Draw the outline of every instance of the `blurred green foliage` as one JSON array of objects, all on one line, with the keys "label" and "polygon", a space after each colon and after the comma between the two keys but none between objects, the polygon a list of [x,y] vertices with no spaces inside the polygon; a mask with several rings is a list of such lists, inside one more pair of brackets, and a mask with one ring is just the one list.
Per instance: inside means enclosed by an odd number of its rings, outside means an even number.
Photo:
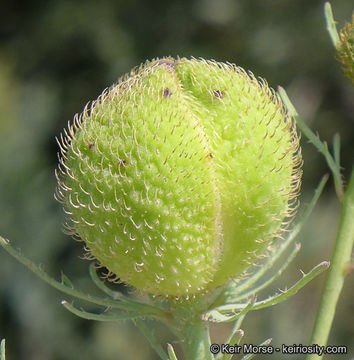
[{"label": "blurred green foliage", "polygon": [[[273,88],[280,84],[285,88],[301,116],[330,144],[335,131],[340,132],[342,141],[342,161],[345,176],[349,173],[354,153],[353,89],[335,61],[333,48],[325,29],[322,1],[263,0],[259,1],[237,0],[151,0],[109,1],[75,0],[9,0],[2,3],[0,15],[0,233],[57,278],[63,270],[80,287],[93,292],[87,273],[88,262],[79,258],[82,253],[82,243],[76,243],[60,231],[63,216],[60,206],[53,199],[57,146],[54,138],[74,115],[127,71],[147,59],[164,56],[193,56],[235,63],[266,79]],[[158,359],[130,321],[117,324],[96,323],[76,318],[60,305],[62,295],[50,288],[4,252],[0,250],[0,338],[7,338],[7,360],[27,360],[98,359],[103,360]],[[258,343],[271,336],[274,344],[308,343],[323,280],[322,276],[289,301],[270,309],[250,314],[244,325],[247,343]],[[289,285],[300,276],[298,269],[308,270],[318,262],[329,259],[337,225],[339,207],[330,183],[325,194],[301,237],[304,248],[278,287]],[[348,346],[353,355],[353,277],[347,279],[329,343]],[[306,203],[321,175],[328,171],[324,159],[303,140],[304,170],[302,203]],[[353,9],[351,0],[336,0],[332,5],[339,28],[349,21]],[[173,339],[161,328],[151,321],[150,325],[165,342]],[[212,331],[215,341],[223,342],[223,328]]]}]

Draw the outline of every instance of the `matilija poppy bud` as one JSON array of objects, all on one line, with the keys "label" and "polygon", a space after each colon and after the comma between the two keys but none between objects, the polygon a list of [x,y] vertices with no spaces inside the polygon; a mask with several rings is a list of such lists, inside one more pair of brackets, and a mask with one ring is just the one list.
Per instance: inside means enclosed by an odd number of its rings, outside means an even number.
[{"label": "matilija poppy bud", "polygon": [[280,237],[294,211],[294,202],[300,186],[301,160],[298,139],[293,121],[286,113],[279,98],[264,80],[259,80],[235,65],[202,60],[163,58],[146,63],[132,72],[106,91],[69,125],[62,136],[57,195],[70,219],[69,228],[85,242],[90,254],[120,280],[143,292],[164,296],[185,297],[213,289],[242,274],[263,255],[274,237]]}]

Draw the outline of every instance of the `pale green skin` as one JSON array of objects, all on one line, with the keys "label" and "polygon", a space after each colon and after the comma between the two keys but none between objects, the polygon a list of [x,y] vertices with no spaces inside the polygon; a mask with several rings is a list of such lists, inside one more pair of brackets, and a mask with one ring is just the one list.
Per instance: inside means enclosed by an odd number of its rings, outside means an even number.
[{"label": "pale green skin", "polygon": [[281,230],[283,220],[289,213],[289,200],[295,196],[299,181],[297,166],[299,162],[297,151],[298,141],[291,119],[286,117],[278,99],[272,94],[266,84],[261,85],[239,68],[202,60],[164,59],[151,62],[136,70],[114,87],[93,105],[90,116],[86,113],[76,131],[69,136],[71,143],[63,156],[63,173],[59,182],[59,192],[67,210],[73,220],[72,227],[85,243],[93,256],[121,280],[144,292],[180,297],[215,288],[240,275],[252,264]]}]

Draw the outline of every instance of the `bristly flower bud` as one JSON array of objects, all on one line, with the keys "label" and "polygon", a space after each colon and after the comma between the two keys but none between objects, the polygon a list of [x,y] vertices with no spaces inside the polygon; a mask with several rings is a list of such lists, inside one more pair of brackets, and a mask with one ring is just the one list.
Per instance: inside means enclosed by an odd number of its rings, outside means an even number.
[{"label": "bristly flower bud", "polygon": [[354,86],[354,12],[352,18],[352,22],[347,24],[341,29],[340,34],[341,43],[338,49],[338,56],[339,60],[343,65],[343,71],[346,76],[350,79]]},{"label": "bristly flower bud", "polygon": [[235,65],[197,59],[181,59],[163,58],[146,63],[123,78],[77,116],[61,138],[61,153],[57,175],[58,180],[57,197],[63,204],[69,219],[69,230],[85,242],[90,254],[118,278],[141,291],[158,295],[182,297],[213,289],[242,274],[263,255],[274,237],[280,237],[293,214],[300,183],[302,161],[294,122],[286,113],[279,98],[263,79],[258,80]]}]

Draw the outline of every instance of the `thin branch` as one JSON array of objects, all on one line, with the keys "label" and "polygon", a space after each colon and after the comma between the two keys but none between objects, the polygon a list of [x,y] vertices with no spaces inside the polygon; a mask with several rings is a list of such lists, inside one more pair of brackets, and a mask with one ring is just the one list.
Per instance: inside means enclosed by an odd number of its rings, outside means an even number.
[{"label": "thin branch", "polygon": [[127,311],[150,313],[155,315],[151,315],[160,318],[165,318],[169,315],[163,311],[148,304],[136,302],[132,300],[128,302],[117,301],[104,299],[86,294],[78,290],[74,289],[72,284],[68,285],[67,277],[64,282],[60,282],[52,278],[38,266],[12,247],[9,241],[0,236],[0,244],[6,251],[29,269],[35,274],[50,285],[60,291],[72,296],[95,304]]},{"label": "thin branch", "polygon": [[[331,264],[326,280],[321,302],[316,318],[311,340],[311,344],[326,345],[335,314],[337,304],[347,273],[347,267],[350,262],[354,241],[354,168],[353,168],[348,188],[344,197],[339,226],[337,236],[332,255]],[[306,360],[321,359],[317,356],[309,355]]]},{"label": "thin branch", "polygon": [[280,95],[290,115],[293,116],[298,126],[302,132],[312,143],[316,147],[319,152],[323,154],[331,171],[333,175],[335,185],[336,193],[341,202],[343,198],[343,185],[340,172],[340,168],[337,164],[328,150],[327,144],[322,142],[313,132],[302,119],[301,119],[286,93],[286,92],[283,88],[279,86],[278,89]]},{"label": "thin branch", "polygon": [[254,310],[269,307],[277,304],[286,300],[295,294],[309,282],[323,272],[328,269],[329,265],[329,261],[324,261],[316,266],[308,273],[303,275],[303,277],[295,284],[290,288],[282,293],[268,299],[258,302],[254,306]]},{"label": "thin branch", "polygon": [[168,353],[169,357],[169,360],[178,360],[176,355],[175,353],[172,345],[168,343],[167,346]]},{"label": "thin branch", "polygon": [[[258,355],[259,354],[249,354],[245,356],[240,360],[250,360],[254,358],[254,357]],[[270,344],[272,340],[271,338],[266,340],[265,341],[258,345],[259,346],[266,346]]]},{"label": "thin branch", "polygon": [[[294,295],[303,287],[309,282],[324,271],[329,268],[329,262],[325,261],[316,266],[308,273],[303,275],[303,277],[289,289],[280,293],[270,297],[267,299],[257,302],[253,305],[252,310],[256,310],[272,306],[282,302]],[[242,309],[247,305],[240,303],[238,304],[230,304],[221,306],[215,309],[221,313],[228,313],[231,311],[236,311]]]},{"label": "thin branch", "polygon": [[226,316],[222,314],[217,310],[213,310],[205,314],[204,318],[207,320],[211,319],[212,321],[221,322],[231,322],[236,320],[241,317],[243,317],[251,310],[252,310],[254,305],[256,301],[256,296],[249,301],[243,309],[239,312],[230,316]]},{"label": "thin branch", "polygon": [[336,133],[333,138],[333,151],[334,159],[338,167],[340,168],[340,135],[337,133]]},{"label": "thin branch", "polygon": [[147,339],[148,340],[150,344],[159,356],[161,360],[170,360],[170,358],[169,357],[161,346],[156,339],[152,331],[145,324],[143,320],[138,319],[134,321],[136,325]]},{"label": "thin branch", "polygon": [[116,314],[112,315],[104,314],[98,314],[92,313],[77,309],[71,304],[64,300],[61,303],[67,310],[79,317],[82,318],[89,320],[104,321],[116,321],[121,320],[134,319],[144,317],[151,317],[152,315],[148,313],[143,314],[145,313],[138,312],[134,313],[132,312],[128,312],[124,314]]},{"label": "thin branch", "polygon": [[5,357],[5,339],[3,339],[1,340],[0,349],[0,360],[6,360]]},{"label": "thin branch", "polygon": [[[281,275],[287,268],[296,256],[300,250],[301,248],[301,244],[297,243],[294,247],[293,251],[291,253],[286,259],[286,260],[282,265],[275,275],[272,276],[263,283],[257,287],[250,290],[244,293],[240,296],[235,298],[234,301],[238,301],[249,298],[250,296],[254,295],[268,286],[280,277]],[[232,300],[229,301],[232,302]]]},{"label": "thin branch", "polygon": [[339,49],[341,43],[339,35],[336,27],[336,23],[334,19],[332,10],[330,2],[326,2],[324,8],[325,17],[326,21],[327,29],[333,44],[336,49]]},{"label": "thin branch", "polygon": [[[228,338],[226,339],[225,344],[234,344],[238,345],[241,341],[244,335],[244,332],[240,327],[245,317],[245,315],[243,315],[238,318],[235,322],[232,330]],[[232,358],[233,354],[226,354],[219,353],[216,358],[216,360],[228,360]]]},{"label": "thin branch", "polygon": [[[228,342],[225,343],[230,344],[234,345],[234,344],[238,345],[243,337],[244,335],[244,331],[240,329],[236,329],[238,330],[233,331],[232,336],[230,337]],[[225,360],[231,360],[234,354],[225,353],[223,354],[219,354],[223,357],[216,359]]]},{"label": "thin branch", "polygon": [[97,272],[94,264],[90,264],[89,269],[89,273],[92,280],[97,287],[102,291],[113,299],[116,300],[122,300],[120,301],[128,300],[132,300],[127,297],[126,297],[120,292],[111,290],[111,289],[104,284],[97,274]]},{"label": "thin branch", "polygon": [[244,337],[244,332],[240,327],[245,317],[245,315],[243,316],[241,316],[235,321],[234,326],[230,334],[225,343],[230,344],[239,344],[242,339],[243,335]]}]

